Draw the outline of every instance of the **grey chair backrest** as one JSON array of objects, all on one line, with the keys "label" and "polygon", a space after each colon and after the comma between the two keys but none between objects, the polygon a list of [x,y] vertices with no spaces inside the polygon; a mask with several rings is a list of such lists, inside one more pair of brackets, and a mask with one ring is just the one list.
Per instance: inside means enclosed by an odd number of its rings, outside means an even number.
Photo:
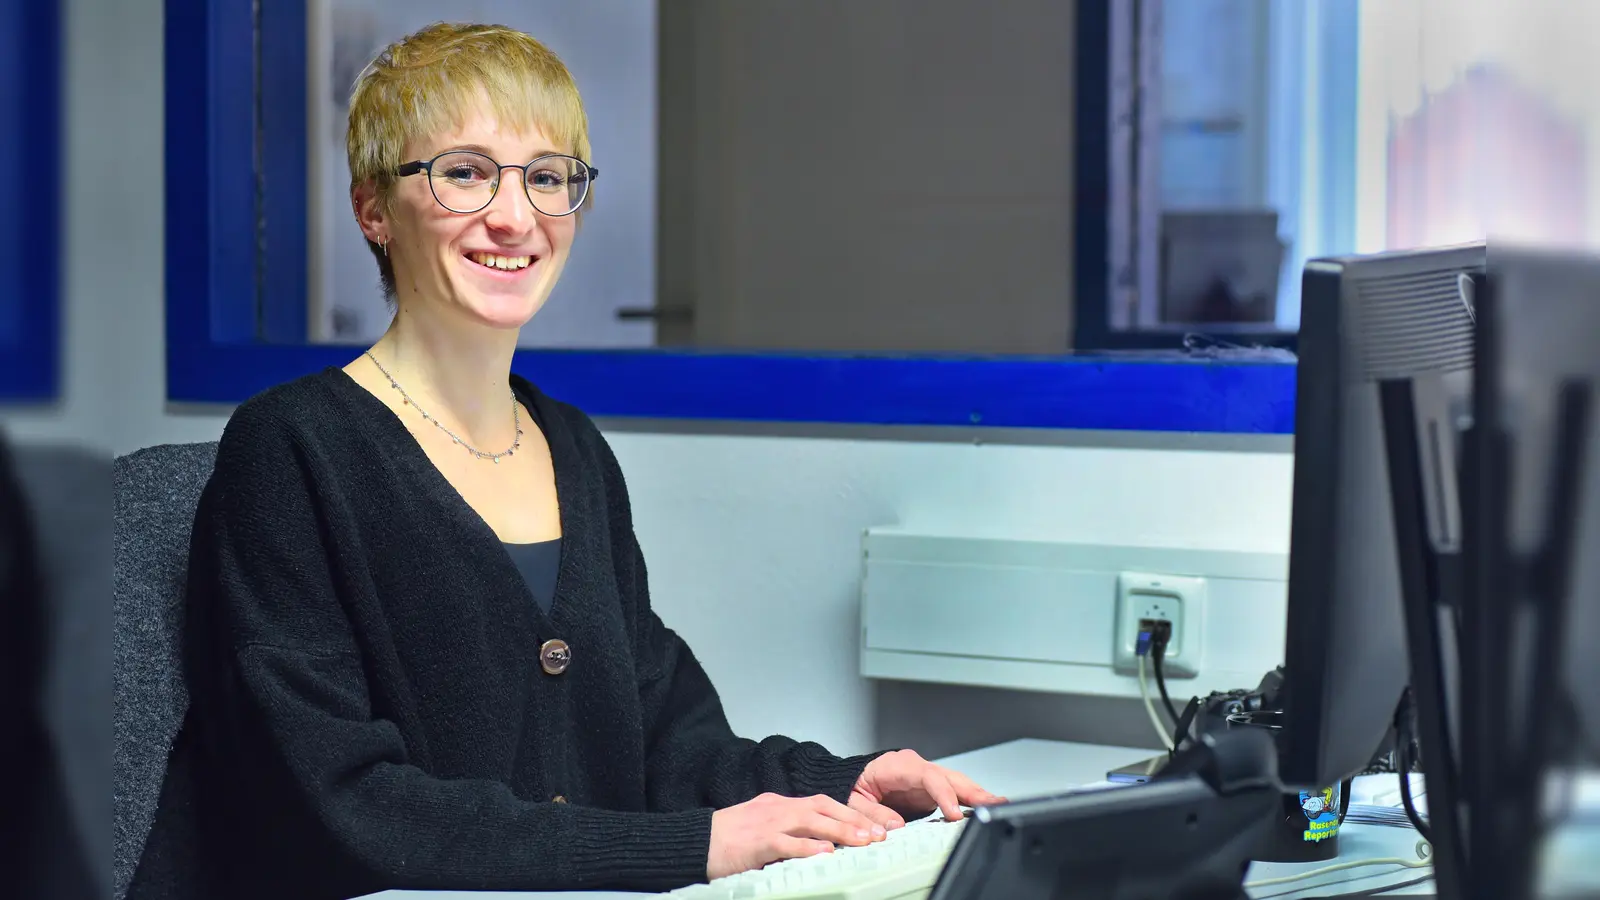
[{"label": "grey chair backrest", "polygon": [[[185,717],[189,699],[181,664],[185,585],[189,544],[197,503],[215,462],[215,442],[153,446],[114,460],[115,503],[113,681],[115,691],[113,792],[114,800],[114,899],[121,900],[128,894],[163,797],[170,794],[168,759]],[[155,866],[169,871],[182,865],[178,860],[162,859]]]},{"label": "grey chair backrest", "polygon": [[0,706],[5,706],[0,749],[7,771],[22,773],[0,804],[0,815],[18,823],[0,847],[0,869],[12,896],[96,900],[109,894],[112,882],[111,772],[105,764],[112,746],[111,621],[105,614],[105,585],[112,562],[112,461],[109,455],[70,443],[21,440],[0,455],[0,532],[8,532],[0,555],[10,556],[10,572],[0,572],[0,680]]}]

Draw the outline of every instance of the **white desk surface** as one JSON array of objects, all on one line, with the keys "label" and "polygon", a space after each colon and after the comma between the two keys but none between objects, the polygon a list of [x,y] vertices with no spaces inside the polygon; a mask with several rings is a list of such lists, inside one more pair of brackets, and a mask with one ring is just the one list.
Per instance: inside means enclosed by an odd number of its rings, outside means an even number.
[{"label": "white desk surface", "polygon": [[[961,771],[986,789],[1014,800],[1060,792],[1074,787],[1104,782],[1107,771],[1154,756],[1152,750],[1029,739],[1021,739],[936,760],[939,764]],[[1415,858],[1418,835],[1410,828],[1348,823],[1340,830],[1340,858],[1319,864],[1253,864],[1246,881],[1281,877],[1345,861],[1386,857]],[[1330,873],[1295,883],[1250,890],[1256,900],[1290,900],[1310,894],[1364,890],[1404,882],[1425,874],[1427,870],[1382,866]],[[1591,862],[1600,852],[1600,827],[1587,827],[1552,841],[1546,858],[1548,870],[1561,874],[1559,892],[1600,893],[1600,869]],[[623,892],[499,892],[387,891],[357,900],[620,900],[657,895]],[[1390,896],[1435,893],[1432,881],[1384,894]],[[1567,876],[1583,877],[1581,888]]]}]

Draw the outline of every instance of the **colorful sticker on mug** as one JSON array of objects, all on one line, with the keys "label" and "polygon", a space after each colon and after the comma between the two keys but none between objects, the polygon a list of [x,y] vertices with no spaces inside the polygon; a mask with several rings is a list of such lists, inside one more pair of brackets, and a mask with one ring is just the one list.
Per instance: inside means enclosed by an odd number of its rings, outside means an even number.
[{"label": "colorful sticker on mug", "polygon": [[1340,828],[1340,813],[1342,786],[1337,785],[1312,792],[1301,792],[1299,796],[1301,808],[1308,820],[1308,826],[1303,833],[1303,840],[1310,842],[1317,842],[1337,835]]}]

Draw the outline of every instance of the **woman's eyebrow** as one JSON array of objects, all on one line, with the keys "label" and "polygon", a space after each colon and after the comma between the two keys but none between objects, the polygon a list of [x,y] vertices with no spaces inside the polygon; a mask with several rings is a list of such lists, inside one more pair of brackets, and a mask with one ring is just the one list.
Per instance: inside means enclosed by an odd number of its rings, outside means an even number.
[{"label": "woman's eyebrow", "polygon": [[493,157],[493,155],[486,146],[478,144],[461,144],[450,146],[440,151],[441,153],[467,151],[479,153],[483,155]]},{"label": "woman's eyebrow", "polygon": [[[486,147],[479,144],[463,144],[452,146],[439,152],[446,152],[469,151],[478,153],[496,160],[500,159]],[[556,155],[560,152],[552,149],[538,149],[526,158],[530,160],[549,155]]]}]

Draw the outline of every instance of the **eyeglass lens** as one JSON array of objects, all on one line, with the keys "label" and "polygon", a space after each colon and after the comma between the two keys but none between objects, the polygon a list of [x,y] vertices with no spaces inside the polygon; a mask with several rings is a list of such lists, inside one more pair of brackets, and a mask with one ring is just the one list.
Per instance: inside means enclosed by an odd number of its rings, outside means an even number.
[{"label": "eyeglass lens", "polygon": [[[433,161],[429,174],[432,191],[440,204],[452,212],[471,213],[483,209],[491,202],[498,189],[501,173],[495,162],[487,157],[471,151],[458,151],[442,155]],[[547,156],[536,160],[525,169],[527,195],[537,210],[547,215],[562,216],[570,214],[582,204],[590,183],[588,166],[572,156]]]}]

